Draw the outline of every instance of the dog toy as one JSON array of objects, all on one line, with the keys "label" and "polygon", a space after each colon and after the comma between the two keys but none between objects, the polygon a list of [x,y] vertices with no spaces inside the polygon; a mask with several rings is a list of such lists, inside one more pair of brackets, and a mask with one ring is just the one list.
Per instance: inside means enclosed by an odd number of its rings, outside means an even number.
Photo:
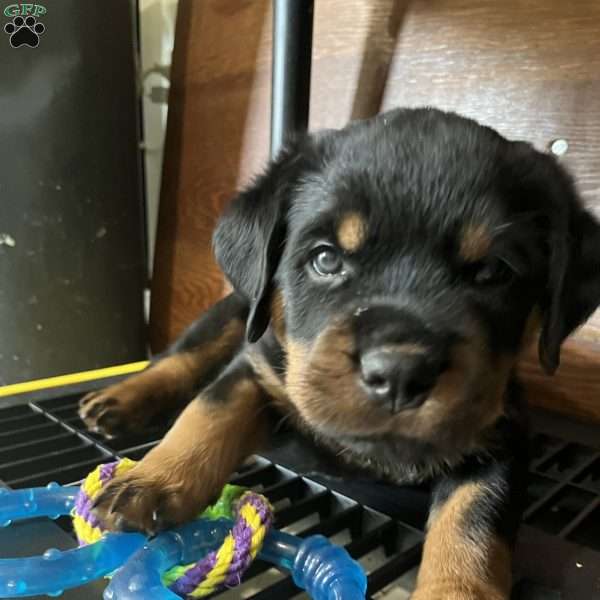
[{"label": "dog toy", "polygon": [[[206,510],[199,516],[211,519],[225,518],[231,520],[236,519],[233,527],[225,536],[220,548],[212,551],[196,563],[173,567],[162,576],[162,582],[180,597],[202,597],[212,593],[222,586],[232,587],[240,584],[242,575],[254,559],[263,542],[272,521],[272,507],[264,496],[244,489],[238,486],[226,485],[217,503]],[[76,499],[72,515],[74,528],[80,546],[99,541],[105,533],[99,520],[92,510],[95,500],[105,486],[115,477],[125,473],[135,466],[135,462],[127,458],[117,462],[100,465],[84,480]]]},{"label": "dog toy", "polygon": [[13,521],[43,516],[53,518],[72,513],[76,534],[82,547],[64,552],[50,548],[42,556],[19,559],[0,559],[0,598],[13,598],[45,594],[57,597],[66,589],[78,586],[107,575],[114,575],[104,594],[105,600],[131,600],[153,598],[160,600],[202,597],[222,585],[231,586],[240,583],[242,573],[256,556],[291,571],[295,583],[318,600],[361,600],[365,598],[366,578],[361,567],[341,548],[334,546],[323,536],[312,536],[304,540],[269,528],[271,508],[262,496],[227,485],[220,500],[197,520],[161,534],[150,541],[138,533],[104,533],[91,510],[94,495],[113,477],[132,467],[133,461],[121,461],[99,467],[87,477],[80,489],[51,483],[47,487],[13,491],[0,490],[0,524],[7,526]]}]

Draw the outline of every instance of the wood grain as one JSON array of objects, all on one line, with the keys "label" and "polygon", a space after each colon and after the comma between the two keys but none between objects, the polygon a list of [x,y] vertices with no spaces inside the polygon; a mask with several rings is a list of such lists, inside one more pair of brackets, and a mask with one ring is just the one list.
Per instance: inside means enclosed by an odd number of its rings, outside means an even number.
[{"label": "wood grain", "polygon": [[[563,160],[575,175],[587,204],[600,216],[600,3],[596,0],[581,0],[569,3],[552,0],[322,0],[316,3],[310,128],[341,127],[351,118],[363,118],[395,106],[433,105],[473,117],[513,139],[526,139],[544,151],[556,138],[567,138],[570,148]],[[211,257],[210,236],[216,218],[227,198],[264,166],[268,153],[271,17],[269,0],[181,0],[179,13],[154,280],[151,327],[153,347],[159,349],[176,336],[187,323],[222,294],[225,284]],[[600,418],[600,371],[597,358],[600,345],[600,313],[569,342],[557,377],[543,377],[533,357],[524,361],[522,371],[530,385],[532,401],[582,416]]]},{"label": "wood grain", "polygon": [[[205,310],[227,291],[227,285],[213,258],[211,246],[211,237],[216,219],[237,185],[237,175],[241,161],[247,110],[253,87],[252,82],[257,49],[260,42],[267,4],[244,0],[214,0],[208,1],[182,0],[179,6],[167,132],[152,293],[151,318],[151,345],[154,351],[162,349],[171,341],[201,312]],[[263,110],[268,114],[268,104]]]},{"label": "wood grain", "polygon": [[587,422],[591,421],[600,422],[600,345],[589,343],[575,337],[563,346],[561,365],[553,377],[546,376],[539,365],[534,349],[522,360],[519,373],[526,384],[527,397],[530,404],[570,415]]}]

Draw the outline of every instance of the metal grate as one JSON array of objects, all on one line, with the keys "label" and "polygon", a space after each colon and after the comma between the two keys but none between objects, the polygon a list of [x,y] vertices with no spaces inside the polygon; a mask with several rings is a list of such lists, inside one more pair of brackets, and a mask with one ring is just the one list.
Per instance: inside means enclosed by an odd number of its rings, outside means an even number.
[{"label": "metal grate", "polygon": [[524,515],[524,522],[549,534],[600,551],[600,451],[597,447],[563,439],[557,436],[538,432],[533,439],[533,460],[530,470],[530,477],[527,492],[528,507]]},{"label": "metal grate", "polygon": [[[380,590],[402,573],[415,566],[419,562],[422,533],[412,527],[396,521],[322,485],[261,457],[256,457],[232,476],[231,482],[265,493],[276,508],[275,527],[305,537],[319,532],[344,545],[353,557],[362,562],[368,573],[370,595]],[[44,485],[53,480],[63,485],[77,483],[98,464],[124,457],[139,459],[156,444],[163,432],[154,431],[142,436],[119,438],[108,440],[87,431],[76,413],[80,394],[72,394],[51,399],[33,400],[26,404],[0,410],[0,479],[10,487],[20,488]],[[247,574],[245,583],[235,590],[235,598],[274,599],[290,598],[300,593],[290,577],[265,563],[257,562]],[[57,519],[58,526],[70,532],[71,527],[69,518]]]},{"label": "metal grate", "polygon": [[61,484],[77,483],[98,464],[126,456],[139,460],[160,438],[162,432],[155,431],[140,437],[108,440],[87,431],[76,411],[81,394],[73,394],[51,399],[35,401],[0,410],[0,479],[10,487],[20,488],[44,485],[49,481],[56,481]]},{"label": "metal grate", "polygon": [[[343,545],[364,565],[369,577],[369,596],[376,595],[392,582],[414,571],[420,556],[422,532],[412,525],[363,506],[349,497],[263,457],[257,457],[233,476],[232,481],[266,494],[276,507],[276,527],[301,536],[320,533]],[[98,464],[124,457],[139,459],[161,438],[163,431],[156,430],[140,436],[130,436],[108,440],[87,431],[76,413],[80,394],[67,389],[65,393],[46,398],[37,395],[20,404],[0,409],[0,479],[10,487],[19,488],[44,485],[51,481],[67,484],[77,483]],[[560,539],[600,552],[600,435],[588,429],[584,435],[544,416],[536,421],[537,431],[533,438],[533,459],[527,494],[527,509],[524,516],[526,526]],[[266,564],[258,562],[250,570],[241,587],[223,594],[224,598],[282,599],[296,597],[299,592],[289,577]],[[67,532],[71,531],[69,518],[56,521]],[[529,598],[536,595],[520,595]]]}]

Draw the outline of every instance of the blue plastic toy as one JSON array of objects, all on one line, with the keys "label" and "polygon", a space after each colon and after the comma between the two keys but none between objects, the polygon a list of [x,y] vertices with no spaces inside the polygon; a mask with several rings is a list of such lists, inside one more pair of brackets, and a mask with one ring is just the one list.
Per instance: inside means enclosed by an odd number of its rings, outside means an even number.
[{"label": "blue plastic toy", "polygon": [[[40,595],[58,596],[66,589],[82,585],[117,571],[104,593],[105,600],[175,600],[181,598],[162,585],[161,575],[175,565],[199,560],[205,553],[215,550],[233,525],[232,521],[223,518],[215,520],[200,519],[161,534],[149,542],[143,535],[136,533],[108,533],[98,542],[79,548],[62,552],[56,549],[49,549],[41,556],[19,559],[0,559],[0,598],[13,598]],[[270,529],[258,557],[290,571],[296,584],[310,594],[314,600],[365,600],[366,578],[361,566],[352,559],[344,549],[333,545],[323,536],[314,536],[304,539]],[[52,482],[47,487],[13,491],[0,489],[0,525],[7,526],[14,521],[39,517],[55,518],[71,514],[79,489],[75,487],[62,487]]]}]

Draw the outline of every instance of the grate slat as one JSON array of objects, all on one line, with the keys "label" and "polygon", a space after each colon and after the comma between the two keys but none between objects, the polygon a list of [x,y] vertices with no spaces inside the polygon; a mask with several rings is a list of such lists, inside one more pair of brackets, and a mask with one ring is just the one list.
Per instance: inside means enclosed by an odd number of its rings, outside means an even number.
[{"label": "grate slat", "polygon": [[279,528],[284,528],[312,514],[319,514],[321,517],[327,514],[331,503],[331,492],[324,490],[295,503],[291,506],[287,507],[276,513],[275,518],[275,526]]},{"label": "grate slat", "polygon": [[2,408],[0,411],[0,424],[5,420],[22,417],[32,413],[31,408],[27,403],[23,405],[17,405],[15,406]]},{"label": "grate slat", "polygon": [[54,481],[62,485],[71,485],[79,482],[100,463],[115,460],[115,457],[104,457],[99,460],[91,460],[71,465],[68,467],[45,471],[37,474],[6,481],[9,486],[15,488],[23,488],[45,486],[50,482]]},{"label": "grate slat", "polygon": [[23,445],[40,441],[65,433],[66,428],[55,422],[47,420],[45,424],[40,425],[27,429],[9,433],[0,433],[0,449],[11,448],[19,445]]},{"label": "grate slat", "polygon": [[54,455],[65,450],[75,448],[86,445],[86,442],[77,436],[69,435],[66,431],[64,434],[37,442],[31,442],[23,444],[19,444],[0,451],[0,474],[3,468],[35,460],[35,456],[43,456]]},{"label": "grate slat", "polygon": [[421,557],[422,549],[420,544],[412,547],[411,549],[396,556],[369,574],[367,578],[368,581],[367,594],[371,595],[381,590],[390,584],[401,575],[418,565]]},{"label": "grate slat", "polygon": [[14,434],[29,430],[34,427],[45,425],[48,421],[46,417],[42,414],[35,414],[9,419],[2,423],[1,430],[3,434],[11,433]]}]

